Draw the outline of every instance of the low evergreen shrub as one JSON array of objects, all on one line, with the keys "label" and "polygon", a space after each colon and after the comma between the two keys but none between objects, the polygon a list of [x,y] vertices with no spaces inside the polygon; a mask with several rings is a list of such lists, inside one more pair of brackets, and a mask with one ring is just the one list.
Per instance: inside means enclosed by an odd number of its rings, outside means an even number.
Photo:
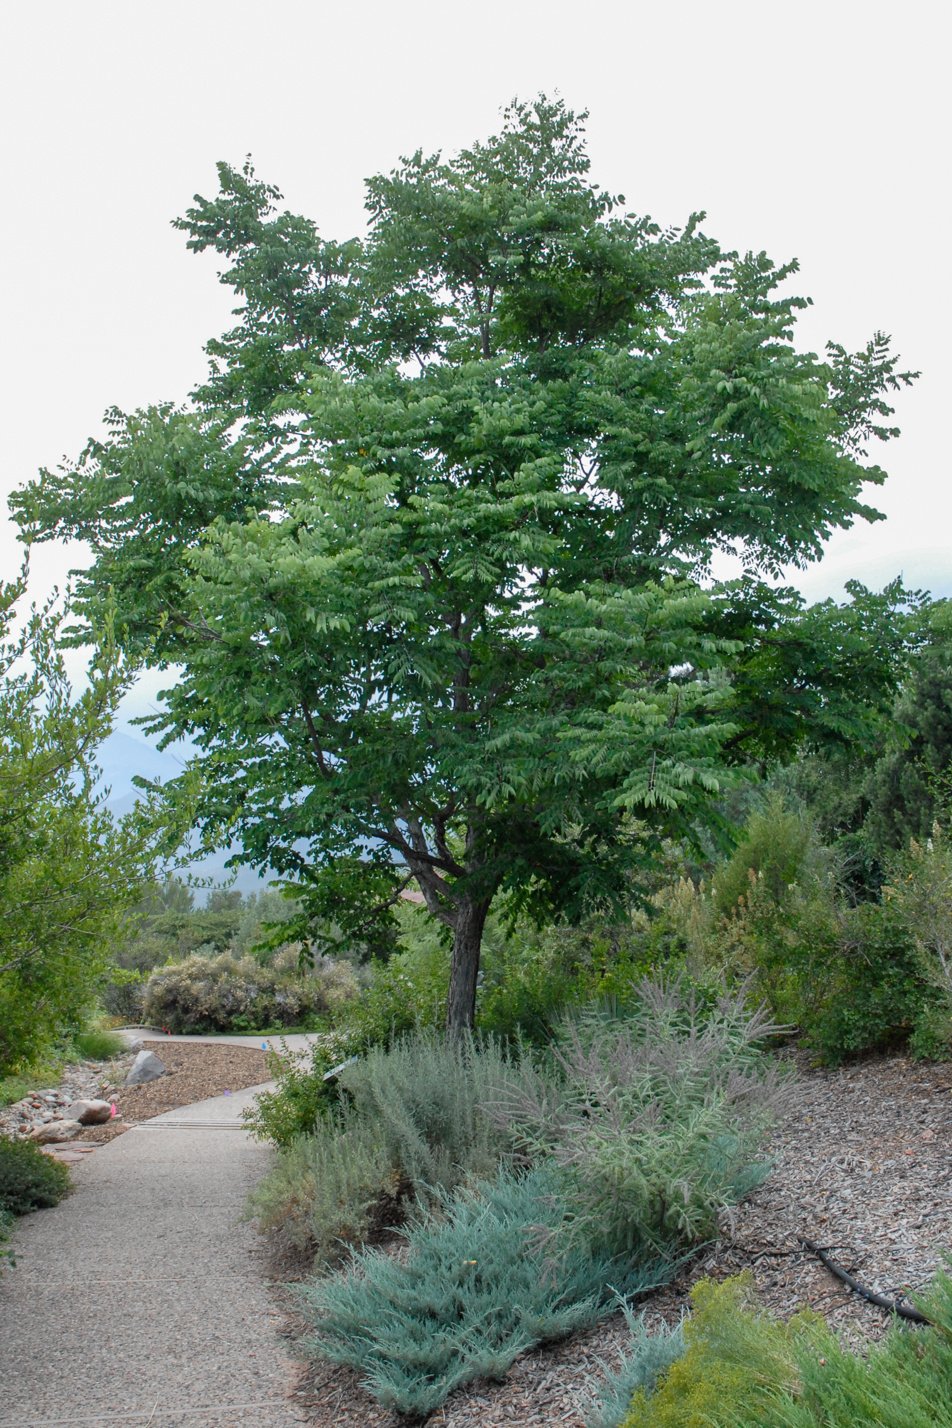
[{"label": "low evergreen shrub", "polygon": [[[477,1178],[492,1176],[511,1148],[509,1135],[483,1112],[483,1103],[493,1098],[517,1063],[495,1042],[480,1043],[471,1038],[450,1042],[433,1031],[418,1031],[387,1048],[377,1047],[335,1077],[338,1099],[330,1111],[308,1101],[316,1079],[313,1069],[286,1077],[283,1097],[256,1112],[256,1128],[283,1138],[276,1164],[251,1197],[250,1208],[261,1229],[300,1252],[313,1251],[317,1265],[332,1261],[343,1242],[361,1242],[372,1229],[400,1219],[404,1202],[414,1198],[425,1200]],[[308,1135],[284,1138],[306,1111],[310,1114]]]},{"label": "low evergreen shrub", "polygon": [[671,1263],[604,1256],[562,1236],[567,1214],[558,1173],[542,1167],[522,1177],[503,1171],[495,1181],[452,1196],[440,1195],[436,1211],[423,1211],[403,1233],[405,1253],[398,1257],[370,1249],[354,1255],[347,1269],[301,1288],[301,1304],[314,1328],[306,1348],[316,1357],[353,1366],[377,1401],[402,1413],[422,1417],[434,1412],[452,1390],[477,1378],[501,1378],[518,1355],[536,1344],[560,1338],[590,1325],[617,1306],[617,1294],[629,1297],[667,1281],[673,1271]]},{"label": "low evergreen shrub", "polygon": [[710,886],[681,881],[656,897],[656,919],[685,944],[691,966],[701,965],[748,984],[752,994],[766,1002],[774,1019],[798,1033],[802,1042],[824,1064],[836,1064],[849,1057],[902,1045],[914,1035],[917,1047],[927,1051],[941,1036],[929,1009],[936,1001],[907,908],[901,896],[855,902],[848,896],[833,854],[816,843],[803,819],[772,804],[772,816],[755,814],[735,854],[716,871]]},{"label": "low evergreen shrub", "polygon": [[70,1177],[66,1165],[44,1153],[32,1143],[0,1136],[0,1211],[14,1216],[28,1213],[39,1208],[52,1207],[62,1199],[70,1187]]},{"label": "low evergreen shrub", "polygon": [[655,1332],[650,1332],[643,1314],[636,1315],[627,1304],[623,1310],[632,1337],[618,1368],[606,1372],[594,1395],[586,1414],[587,1428],[620,1428],[629,1413],[633,1396],[639,1391],[651,1394],[660,1378],[685,1351],[684,1326],[680,1324],[670,1328],[663,1326]]},{"label": "low evergreen shrub", "polygon": [[431,1190],[452,1190],[465,1179],[491,1177],[511,1147],[509,1133],[486,1114],[484,1105],[496,1098],[516,1062],[496,1040],[461,1037],[450,1041],[437,1031],[424,1029],[395,1041],[389,1048],[376,1047],[340,1073],[340,1086],[353,1102],[353,1114],[373,1125],[396,1173],[419,1194]]},{"label": "low evergreen shrub", "polygon": [[799,1020],[803,1041],[824,1064],[838,1064],[849,1058],[902,1046],[924,1022],[935,997],[921,973],[914,946],[894,908],[885,903],[863,903],[839,910],[837,942],[824,957],[816,945],[803,940],[792,966],[798,979]]}]

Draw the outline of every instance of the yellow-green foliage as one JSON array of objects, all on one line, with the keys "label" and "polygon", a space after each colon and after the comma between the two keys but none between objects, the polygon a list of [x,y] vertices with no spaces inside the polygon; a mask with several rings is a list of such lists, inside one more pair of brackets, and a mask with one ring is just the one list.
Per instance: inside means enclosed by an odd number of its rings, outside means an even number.
[{"label": "yellow-green foliage", "polygon": [[934,1326],[919,1330],[893,1325],[885,1339],[862,1358],[844,1349],[816,1315],[801,1313],[785,1324],[768,1316],[755,1305],[747,1275],[717,1285],[703,1280],[692,1293],[694,1312],[684,1331],[686,1351],[666,1372],[653,1392],[638,1389],[621,1428],[860,1428],[952,1428],[952,1282],[947,1273],[939,1273],[922,1305]]},{"label": "yellow-green foliage", "polygon": [[771,1320],[755,1308],[749,1275],[745,1274],[718,1284],[705,1280],[698,1283],[692,1292],[693,1313],[685,1328],[686,1353],[671,1366],[652,1395],[640,1389],[634,1396],[622,1428],[734,1428],[741,1424],[761,1422],[760,1416],[783,1389],[793,1385],[797,1373],[793,1328]]}]

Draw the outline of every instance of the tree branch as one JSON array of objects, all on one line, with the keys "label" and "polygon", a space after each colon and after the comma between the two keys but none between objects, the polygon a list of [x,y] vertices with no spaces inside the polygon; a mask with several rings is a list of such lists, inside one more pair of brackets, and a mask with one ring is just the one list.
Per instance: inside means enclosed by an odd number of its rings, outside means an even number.
[{"label": "tree branch", "polygon": [[327,766],[317,731],[307,699],[302,695],[301,700],[301,706],[311,745],[320,773],[326,778],[330,776],[330,771]]}]

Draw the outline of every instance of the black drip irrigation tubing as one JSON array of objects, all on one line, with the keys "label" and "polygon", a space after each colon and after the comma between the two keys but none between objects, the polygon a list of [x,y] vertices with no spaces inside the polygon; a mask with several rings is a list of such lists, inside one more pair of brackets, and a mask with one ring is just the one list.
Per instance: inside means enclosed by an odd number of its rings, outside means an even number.
[{"label": "black drip irrigation tubing", "polygon": [[821,1247],[802,1235],[799,1242],[810,1252],[815,1255],[831,1273],[868,1302],[915,1323],[931,1325],[932,1321],[917,1309],[897,1299],[891,1299],[877,1293],[861,1283]]}]

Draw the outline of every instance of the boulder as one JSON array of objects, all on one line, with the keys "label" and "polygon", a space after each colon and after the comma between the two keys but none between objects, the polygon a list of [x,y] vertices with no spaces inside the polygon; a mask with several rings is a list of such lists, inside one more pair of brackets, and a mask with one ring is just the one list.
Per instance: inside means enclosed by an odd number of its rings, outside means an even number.
[{"label": "boulder", "polygon": [[126,1077],[125,1084],[128,1087],[146,1083],[166,1074],[166,1067],[159,1057],[150,1051],[143,1049],[138,1054]]},{"label": "boulder", "polygon": [[68,1119],[60,1119],[51,1121],[35,1128],[31,1133],[29,1138],[35,1143],[40,1145],[56,1143],[72,1139],[80,1134],[83,1128],[78,1120]]},{"label": "boulder", "polygon": [[66,1118],[75,1120],[85,1126],[102,1124],[108,1122],[111,1117],[111,1107],[110,1102],[97,1099],[81,1099],[72,1103],[64,1113]]}]

